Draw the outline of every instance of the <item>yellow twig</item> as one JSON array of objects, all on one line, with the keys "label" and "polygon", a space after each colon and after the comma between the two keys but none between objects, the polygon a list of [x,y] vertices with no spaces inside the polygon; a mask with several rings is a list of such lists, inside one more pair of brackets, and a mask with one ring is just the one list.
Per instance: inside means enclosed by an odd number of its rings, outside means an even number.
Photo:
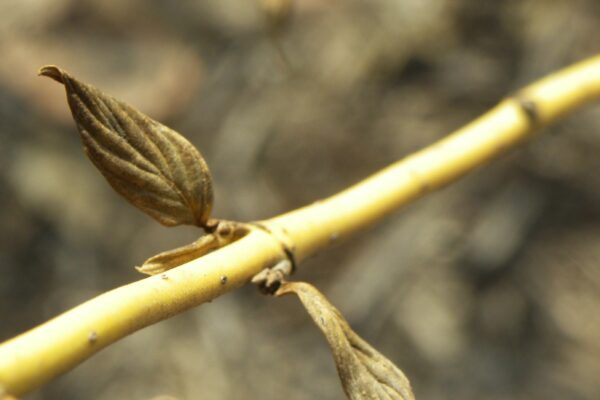
[{"label": "yellow twig", "polygon": [[422,195],[446,185],[526,139],[538,128],[600,96],[600,56],[595,56],[548,77],[526,88],[517,95],[506,99],[486,114],[442,140],[394,164],[356,185],[325,200],[262,222],[272,233],[254,228],[247,236],[219,250],[159,275],[138,281],[103,294],[23,334],[0,345],[0,387],[15,395],[21,395],[34,389],[72,368],[101,349],[133,332],[215,298],[248,282],[253,275],[283,258],[282,241],[293,251],[297,262],[329,246],[331,242],[361,229]]}]

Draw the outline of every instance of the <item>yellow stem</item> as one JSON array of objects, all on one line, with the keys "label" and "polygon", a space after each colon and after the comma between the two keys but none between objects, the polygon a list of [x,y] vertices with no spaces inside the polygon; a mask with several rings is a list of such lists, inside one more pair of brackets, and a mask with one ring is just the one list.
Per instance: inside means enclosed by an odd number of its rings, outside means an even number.
[{"label": "yellow stem", "polygon": [[516,96],[504,100],[486,114],[442,140],[392,165],[354,186],[327,199],[262,222],[273,234],[255,228],[245,237],[221,249],[162,274],[150,277],[110,291],[84,303],[37,327],[0,345],[0,388],[15,395],[27,393],[77,365],[101,349],[138,330],[215,298],[248,282],[253,275],[283,258],[282,242],[293,251],[298,262],[326,247],[333,241],[362,229],[424,194],[444,186],[530,137],[534,130],[600,96],[600,56],[595,56],[552,75],[526,88]]}]

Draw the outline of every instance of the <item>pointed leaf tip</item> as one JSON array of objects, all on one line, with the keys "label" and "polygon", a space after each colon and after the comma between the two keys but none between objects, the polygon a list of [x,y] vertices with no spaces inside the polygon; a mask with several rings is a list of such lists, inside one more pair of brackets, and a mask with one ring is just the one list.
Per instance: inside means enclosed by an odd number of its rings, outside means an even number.
[{"label": "pointed leaf tip", "polygon": [[63,76],[65,73],[63,70],[58,67],[54,65],[47,65],[42,67],[41,67],[38,72],[38,76],[45,76],[50,78],[60,83],[64,83]]}]

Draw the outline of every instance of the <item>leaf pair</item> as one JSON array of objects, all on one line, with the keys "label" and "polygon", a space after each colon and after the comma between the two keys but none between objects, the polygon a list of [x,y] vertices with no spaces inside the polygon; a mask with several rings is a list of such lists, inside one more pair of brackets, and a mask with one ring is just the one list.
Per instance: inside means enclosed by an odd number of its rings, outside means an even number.
[{"label": "leaf pair", "polygon": [[135,206],[166,226],[185,224],[207,228],[211,227],[210,215],[213,203],[212,181],[207,165],[198,150],[188,141],[176,132],[150,118],[121,101],[103,93],[94,87],[79,81],[57,66],[44,66],[38,73],[51,78],[65,85],[68,103],[77,126],[86,154],[115,190]]},{"label": "leaf pair", "polygon": [[341,314],[316,288],[309,284],[301,282],[283,282],[275,294],[279,296],[292,293],[297,295],[313,320],[325,336],[330,346],[342,385],[347,396],[352,400],[382,399],[415,400],[408,378],[395,365],[372,347],[355,333]]}]

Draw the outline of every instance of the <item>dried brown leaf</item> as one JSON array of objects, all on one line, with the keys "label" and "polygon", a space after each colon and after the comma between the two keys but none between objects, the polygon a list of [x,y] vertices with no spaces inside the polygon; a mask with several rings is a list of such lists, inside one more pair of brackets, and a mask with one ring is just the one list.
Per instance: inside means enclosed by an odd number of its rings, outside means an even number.
[{"label": "dried brown leaf", "polygon": [[161,273],[192,260],[200,257],[217,248],[218,242],[214,234],[207,234],[202,236],[197,240],[187,245],[163,252],[149,258],[140,266],[135,269],[142,273],[149,275],[155,275]]},{"label": "dried brown leaf", "polygon": [[337,309],[315,288],[309,284],[301,282],[284,282],[275,294],[279,296],[286,294],[293,293],[297,295],[313,320],[324,334],[330,346],[345,393],[351,400],[386,399],[415,400],[408,378],[390,361],[372,347],[355,333]]},{"label": "dried brown leaf", "polygon": [[220,220],[215,230],[211,233],[205,234],[192,243],[178,248],[166,251],[156,255],[146,260],[142,266],[135,268],[140,272],[149,275],[153,275],[161,273],[204,255],[212,251],[238,240],[249,232],[249,228],[246,224],[233,221]]},{"label": "dried brown leaf", "polygon": [[207,227],[213,202],[212,182],[207,165],[198,150],[180,134],[155,121],[123,102],[103,93],[95,87],[79,81],[57,66],[46,66],[40,69],[39,74],[52,78],[65,86],[69,106],[81,137],[86,154],[115,190],[135,206],[167,226],[186,224]]}]

